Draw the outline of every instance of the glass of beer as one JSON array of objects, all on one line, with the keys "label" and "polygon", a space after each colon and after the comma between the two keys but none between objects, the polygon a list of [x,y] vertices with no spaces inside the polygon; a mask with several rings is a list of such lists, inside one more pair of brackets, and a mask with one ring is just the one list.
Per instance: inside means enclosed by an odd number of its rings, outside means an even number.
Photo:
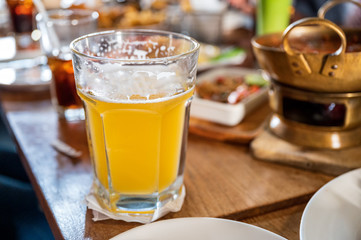
[{"label": "glass of beer", "polygon": [[194,39],[184,35],[168,32],[149,30],[123,30],[121,31],[111,31],[92,34],[74,40],[71,45],[77,90],[85,105],[89,148],[91,152],[94,172],[93,190],[100,205],[110,212],[138,222],[139,218],[151,221],[172,210],[172,203],[184,195],[183,178],[190,106],[194,91],[199,45]]},{"label": "glass of beer", "polygon": [[71,53],[69,46],[71,41],[80,36],[96,31],[97,25],[98,13],[94,11],[81,9],[72,10],[66,9],[49,10],[46,17],[39,14],[36,17],[38,27],[41,32],[41,46],[47,57],[49,66],[52,72],[52,78],[51,91],[52,101],[60,117],[70,121],[73,120],[81,120],[85,119],[83,105],[76,91],[74,76],[74,71],[72,66]]}]

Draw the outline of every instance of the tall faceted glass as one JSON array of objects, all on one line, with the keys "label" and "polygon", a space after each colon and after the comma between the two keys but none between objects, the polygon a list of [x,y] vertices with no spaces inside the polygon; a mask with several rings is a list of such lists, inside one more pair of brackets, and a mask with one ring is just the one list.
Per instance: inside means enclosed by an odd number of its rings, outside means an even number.
[{"label": "tall faceted glass", "polygon": [[139,218],[151,220],[165,212],[172,211],[170,203],[174,202],[184,193],[183,178],[190,107],[195,84],[199,44],[193,39],[187,36],[170,32],[147,30],[125,30],[102,32],[84,36],[73,41],[71,45],[77,90],[85,106],[89,146],[93,162],[94,174],[93,190],[100,205],[113,213],[129,217],[135,221]]}]

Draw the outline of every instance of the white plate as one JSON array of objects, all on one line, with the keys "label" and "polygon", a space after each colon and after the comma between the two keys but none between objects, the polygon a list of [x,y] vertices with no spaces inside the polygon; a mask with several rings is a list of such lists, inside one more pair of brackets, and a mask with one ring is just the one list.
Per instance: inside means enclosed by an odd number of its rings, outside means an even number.
[{"label": "white plate", "polygon": [[361,240],[361,169],[357,169],[340,176],[331,181],[321,188],[311,199],[307,205],[302,216],[300,228],[300,240],[320,240],[324,239],[331,240]]},{"label": "white plate", "polygon": [[[268,97],[268,87],[263,87],[257,92],[252,94],[244,99],[240,102],[236,104],[231,104],[218,102],[197,97],[196,93],[193,99],[191,110],[191,116],[221,124],[229,126],[234,126],[240,123],[249,112],[250,112],[266,101],[267,101]],[[259,71],[255,70],[236,67],[231,68],[229,67],[227,68],[222,68],[211,70],[202,74],[197,77],[197,82],[208,81],[212,81],[219,77],[232,77],[243,76],[249,74],[261,73]]]},{"label": "white plate", "polygon": [[0,88],[3,89],[9,90],[32,91],[45,90],[49,89],[51,78],[51,71],[47,65],[47,61],[40,48],[36,49],[22,50],[18,50],[16,46],[16,42],[15,37],[9,36],[7,37],[0,37]]},{"label": "white plate", "polygon": [[45,55],[33,58],[29,59],[23,59],[15,60],[7,62],[0,62],[0,88],[10,90],[33,91],[44,90],[48,90],[52,76],[51,71],[47,64]]},{"label": "white plate", "polygon": [[0,53],[1,51],[0,58],[0,62],[6,62],[25,59],[29,59],[39,57],[43,55],[43,54],[40,48],[24,50],[21,50],[17,49],[16,42],[15,38],[12,36],[7,36],[5,37],[0,37]]},{"label": "white plate", "polygon": [[177,240],[235,240],[282,240],[286,240],[285,238],[258,227],[240,222],[230,220],[215,218],[179,218],[177,219],[173,219],[160,221],[134,228],[114,237],[110,240],[170,240],[168,239]]}]

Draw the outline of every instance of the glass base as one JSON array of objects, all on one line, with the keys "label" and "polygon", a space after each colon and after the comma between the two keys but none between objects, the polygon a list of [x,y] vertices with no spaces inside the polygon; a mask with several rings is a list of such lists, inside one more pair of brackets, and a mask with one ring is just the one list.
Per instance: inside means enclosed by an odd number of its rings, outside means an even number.
[{"label": "glass base", "polygon": [[182,179],[178,179],[175,183],[161,193],[148,195],[135,195],[113,194],[114,196],[109,196],[109,192],[100,185],[95,182],[93,185],[93,193],[102,209],[102,213],[113,219],[118,219],[130,222],[135,222],[148,223],[156,220],[170,212],[176,212],[181,209],[185,195],[185,188],[182,183]]},{"label": "glass base", "polygon": [[75,121],[84,120],[85,118],[85,113],[83,108],[71,108],[65,109],[67,108],[58,107],[57,110],[59,117],[66,119],[68,121]]}]

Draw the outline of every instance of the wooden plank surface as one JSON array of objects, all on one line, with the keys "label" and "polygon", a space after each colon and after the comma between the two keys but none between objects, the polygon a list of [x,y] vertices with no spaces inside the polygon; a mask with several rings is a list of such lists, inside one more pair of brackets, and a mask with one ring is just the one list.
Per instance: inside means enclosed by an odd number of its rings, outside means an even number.
[{"label": "wooden plank surface", "polygon": [[[54,234],[57,239],[106,239],[116,235],[139,224],[110,220],[93,223],[91,213],[84,204],[84,197],[88,193],[91,183],[92,175],[83,122],[71,123],[59,120],[51,105],[47,93],[41,94],[15,93],[1,92],[2,105],[8,122],[20,151],[22,159]],[[180,212],[167,215],[164,219],[183,217],[219,217],[239,220],[293,206],[307,201],[313,193],[332,178],[331,176],[280,165],[258,161],[252,158],[247,145],[232,144],[211,140],[190,134],[188,143],[185,182],[187,194],[183,207]],[[53,140],[59,138],[84,153],[80,159],[72,159],[57,152],[50,145]]]},{"label": "wooden plank surface", "polygon": [[[357,168],[361,168],[361,146],[354,147],[338,150],[319,149],[299,146],[288,142],[276,136],[268,130],[263,132],[251,143],[251,149],[255,157],[264,161],[279,163],[294,166],[301,168],[325,173],[336,176]],[[267,144],[270,148],[263,148]]]},{"label": "wooden plank surface", "polygon": [[301,205],[296,205],[289,208],[284,209],[276,211],[262,215],[242,220],[243,222],[251,224],[265,229],[273,232],[284,237],[289,240],[299,240],[299,228],[301,221],[302,214],[306,204],[299,204]]}]

